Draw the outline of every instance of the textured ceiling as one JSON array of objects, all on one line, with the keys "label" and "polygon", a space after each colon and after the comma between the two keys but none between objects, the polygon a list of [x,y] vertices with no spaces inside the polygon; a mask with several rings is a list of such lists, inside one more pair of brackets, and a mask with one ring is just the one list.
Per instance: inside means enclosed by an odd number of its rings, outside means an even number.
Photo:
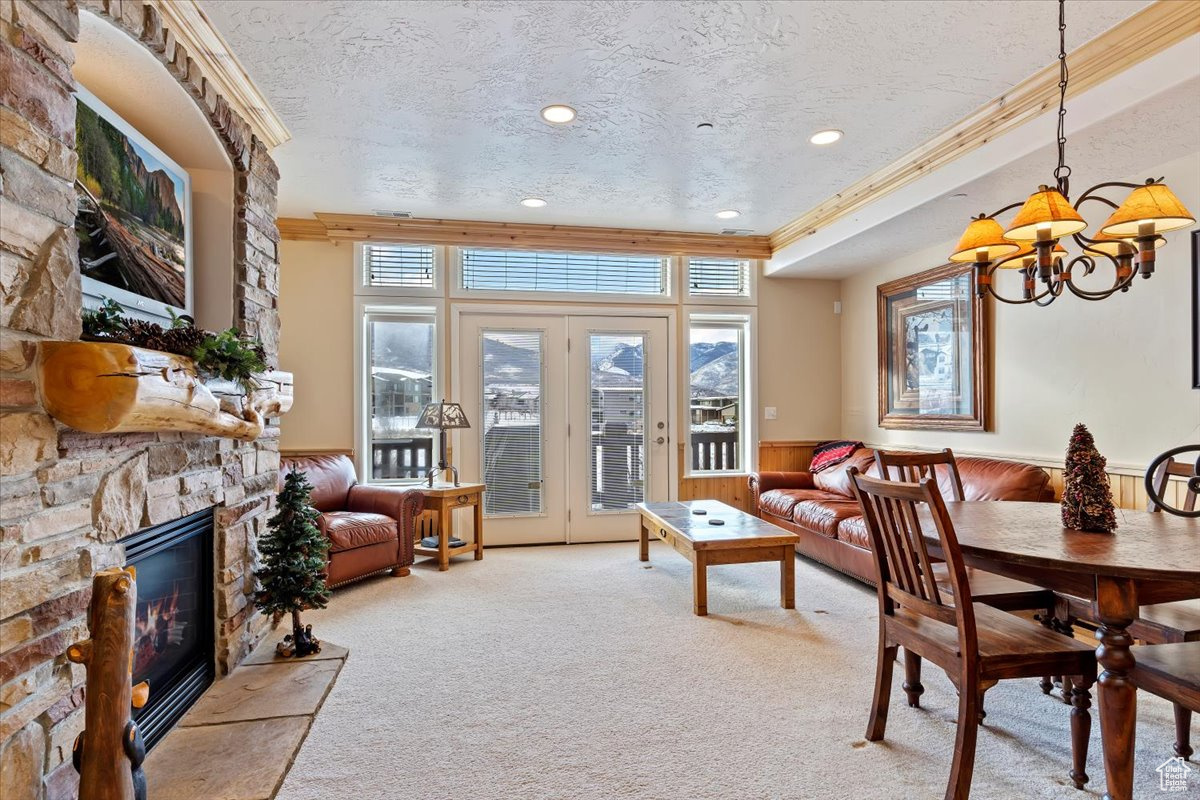
[{"label": "textured ceiling", "polygon": [[[295,137],[274,151],[282,173],[280,213],[287,216],[394,209],[435,217],[713,231],[730,225],[766,234],[860,177],[888,163],[1055,59],[1057,44],[1056,7],[1050,0],[942,0],[935,2],[760,1],[648,2],[448,2],[200,0],[202,6]],[[1068,3],[1069,47],[1078,46],[1147,5],[1147,0]],[[578,108],[576,124],[554,128],[539,121],[538,109],[558,101]],[[810,133],[829,126],[845,130],[843,142],[821,149],[806,142]],[[517,201],[534,194],[550,201],[544,209],[524,209]],[[724,223],[712,215],[721,208],[741,209],[742,218]],[[701,121],[716,126],[709,134],[696,130]]]}]

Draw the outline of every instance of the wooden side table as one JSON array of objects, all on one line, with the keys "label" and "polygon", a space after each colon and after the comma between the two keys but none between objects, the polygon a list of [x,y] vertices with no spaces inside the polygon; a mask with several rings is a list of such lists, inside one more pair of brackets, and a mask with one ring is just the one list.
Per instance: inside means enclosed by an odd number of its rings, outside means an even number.
[{"label": "wooden side table", "polygon": [[[424,510],[436,512],[438,517],[438,548],[422,548],[418,542],[414,549],[415,555],[437,558],[439,571],[446,571],[453,556],[473,551],[475,560],[483,560],[483,514],[482,497],[487,485],[480,483],[464,483],[457,486],[447,483],[437,483],[432,487],[418,486],[425,498]],[[448,547],[452,536],[454,508],[474,506],[474,541],[457,547]]]}]

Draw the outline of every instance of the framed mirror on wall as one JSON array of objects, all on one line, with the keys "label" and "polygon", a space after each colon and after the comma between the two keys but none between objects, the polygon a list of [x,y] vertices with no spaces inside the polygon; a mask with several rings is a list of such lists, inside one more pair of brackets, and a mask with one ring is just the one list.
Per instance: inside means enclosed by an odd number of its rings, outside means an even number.
[{"label": "framed mirror on wall", "polygon": [[886,283],[877,287],[879,422],[880,428],[903,429],[980,431],[989,429],[989,349],[985,302],[974,293],[970,264],[950,264]]}]

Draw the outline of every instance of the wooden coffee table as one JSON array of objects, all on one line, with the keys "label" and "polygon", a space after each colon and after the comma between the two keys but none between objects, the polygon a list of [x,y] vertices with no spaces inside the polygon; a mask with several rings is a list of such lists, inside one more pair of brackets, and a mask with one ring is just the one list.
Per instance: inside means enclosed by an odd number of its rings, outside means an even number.
[{"label": "wooden coffee table", "polygon": [[[694,613],[700,616],[707,615],[707,566],[772,561],[779,561],[781,572],[781,606],[786,609],[795,608],[795,585],[794,576],[796,535],[718,501],[702,500],[696,501],[637,504],[640,514],[639,559],[649,561],[649,534],[655,535],[693,563]],[[709,520],[719,519],[725,524],[712,526]]]}]

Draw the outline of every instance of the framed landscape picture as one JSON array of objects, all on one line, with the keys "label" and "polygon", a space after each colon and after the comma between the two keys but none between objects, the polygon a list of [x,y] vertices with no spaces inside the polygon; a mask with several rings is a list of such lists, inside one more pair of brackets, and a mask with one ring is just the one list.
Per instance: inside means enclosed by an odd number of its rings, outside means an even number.
[{"label": "framed landscape picture", "polygon": [[88,91],[79,86],[76,91],[77,107],[76,126],[77,174],[75,183],[78,205],[76,221],[83,292],[93,305],[101,296],[113,298],[134,314],[167,317],[172,313],[191,313],[192,288],[191,283],[191,187],[189,174],[138,131]]},{"label": "framed landscape picture", "polygon": [[879,426],[892,429],[988,430],[988,344],[984,301],[974,293],[971,264],[951,264],[880,285],[877,290],[878,330]]}]

